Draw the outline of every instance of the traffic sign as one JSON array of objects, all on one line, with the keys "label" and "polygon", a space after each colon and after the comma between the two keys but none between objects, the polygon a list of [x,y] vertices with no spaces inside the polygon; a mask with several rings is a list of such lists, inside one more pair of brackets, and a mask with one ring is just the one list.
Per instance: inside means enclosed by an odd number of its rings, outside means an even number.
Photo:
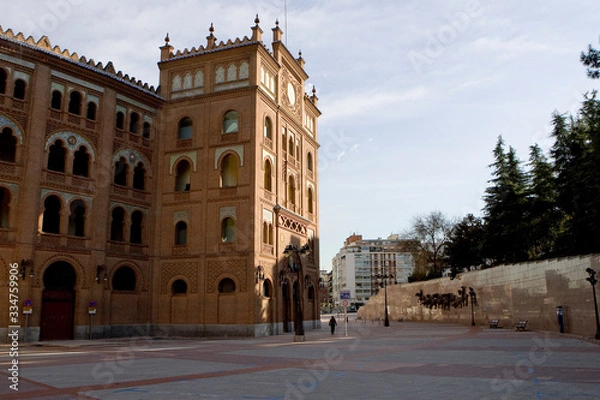
[{"label": "traffic sign", "polygon": [[341,301],[341,305],[344,307],[348,307],[349,305],[349,301],[348,299],[344,299]]},{"label": "traffic sign", "polygon": [[350,300],[351,296],[351,295],[350,291],[341,291],[340,294],[340,299],[343,300]]}]

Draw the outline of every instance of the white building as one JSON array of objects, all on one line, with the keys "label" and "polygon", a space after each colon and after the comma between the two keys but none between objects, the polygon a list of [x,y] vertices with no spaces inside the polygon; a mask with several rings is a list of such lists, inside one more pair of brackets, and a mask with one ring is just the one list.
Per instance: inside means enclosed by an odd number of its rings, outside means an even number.
[{"label": "white building", "polygon": [[353,234],[345,240],[344,245],[332,260],[332,299],[336,307],[340,306],[340,291],[350,291],[351,297],[350,303],[361,305],[367,302],[371,295],[375,294],[385,284],[390,285],[408,282],[408,278],[413,272],[415,263],[407,241],[399,239],[398,235],[392,235],[385,239],[363,239],[361,235]]}]

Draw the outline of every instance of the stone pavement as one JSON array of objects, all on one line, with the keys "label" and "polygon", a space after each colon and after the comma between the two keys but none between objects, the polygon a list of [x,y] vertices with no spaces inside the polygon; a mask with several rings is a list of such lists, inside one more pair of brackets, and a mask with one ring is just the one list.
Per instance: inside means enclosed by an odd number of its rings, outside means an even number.
[{"label": "stone pavement", "polygon": [[[393,322],[389,328],[377,323],[350,320],[347,337],[341,317],[335,336],[330,334],[327,326],[328,316],[323,316],[323,330],[306,331],[306,342],[293,342],[293,334],[251,339],[185,340],[140,338],[128,340],[50,342],[20,345],[17,357],[10,355],[10,345],[0,345],[0,398],[4,400],[17,399],[128,399],[335,399],[600,399],[600,342],[556,333],[525,331],[429,323]],[[18,393],[11,388],[11,361],[18,360]]]}]

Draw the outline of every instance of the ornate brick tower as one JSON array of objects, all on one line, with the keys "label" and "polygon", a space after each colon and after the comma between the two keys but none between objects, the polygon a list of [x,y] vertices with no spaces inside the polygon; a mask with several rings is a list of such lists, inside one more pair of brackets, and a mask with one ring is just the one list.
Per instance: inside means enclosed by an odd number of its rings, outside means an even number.
[{"label": "ornate brick tower", "polygon": [[[318,287],[317,119],[319,114],[316,95],[305,96],[304,87],[307,78],[302,57],[293,58],[281,41],[282,31],[278,26],[273,29],[272,52],[264,45],[257,16],[251,37],[218,43],[211,24],[205,46],[174,52],[168,35],[161,50],[160,73],[160,93],[166,100],[162,113],[157,211],[156,251],[160,261],[157,267],[156,322],[172,331],[197,327],[208,334],[266,335],[291,330],[292,321],[303,315],[304,325],[311,327],[319,324]],[[312,251],[307,255],[294,254],[295,261],[303,268],[293,271],[283,253],[289,243],[299,247],[307,244]],[[187,287],[185,295],[178,293],[180,287]]]}]

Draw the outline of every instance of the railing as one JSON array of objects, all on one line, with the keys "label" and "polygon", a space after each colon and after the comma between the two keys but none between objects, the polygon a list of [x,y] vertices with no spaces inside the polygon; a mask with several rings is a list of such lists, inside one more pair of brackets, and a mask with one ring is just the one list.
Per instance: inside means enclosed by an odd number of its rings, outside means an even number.
[{"label": "railing", "polygon": [[69,247],[82,248],[86,248],[87,246],[87,239],[80,237],[68,236],[67,239],[67,246]]},{"label": "railing", "polygon": [[8,108],[13,108],[19,110],[24,110],[27,108],[27,104],[25,101],[8,96],[0,94],[0,105],[5,107]]},{"label": "railing", "polygon": [[15,242],[16,229],[4,228],[0,228],[0,242],[5,243]]},{"label": "railing", "polygon": [[192,147],[192,139],[178,139],[176,143],[176,147],[179,148],[187,148]]},{"label": "railing", "polygon": [[270,139],[265,136],[263,136],[263,142],[268,148],[272,150],[273,148],[273,143],[272,139]]},{"label": "railing", "polygon": [[129,245],[129,249],[130,253],[138,255],[146,255],[147,253],[147,249],[148,247],[146,245],[134,243],[130,243]]},{"label": "railing", "polygon": [[226,187],[224,188],[220,188],[220,196],[223,197],[229,197],[237,195],[237,187]]},{"label": "railing", "polygon": [[232,252],[236,251],[236,244],[234,243],[220,243],[219,246],[219,252],[223,253],[226,252]]},{"label": "railing", "polygon": [[272,245],[263,243],[262,246],[262,253],[269,254],[269,255],[273,255],[274,253],[274,246]]},{"label": "railing", "polygon": [[19,165],[12,163],[0,161],[0,175],[4,175],[14,177],[21,177],[22,173],[22,167]]},{"label": "railing", "polygon": [[120,185],[112,184],[111,187],[111,194],[117,196],[124,197],[135,200],[146,202],[150,202],[150,193],[136,189]]},{"label": "railing", "polygon": [[80,126],[82,118],[80,116],[72,114],[67,114],[67,122],[72,124]]},{"label": "railing", "polygon": [[189,201],[190,199],[190,192],[188,191],[179,191],[174,193],[174,200],[177,201]]},{"label": "railing", "polygon": [[173,246],[172,247],[172,251],[171,251],[173,256],[185,256],[189,254],[189,249],[187,245],[175,245]]}]

